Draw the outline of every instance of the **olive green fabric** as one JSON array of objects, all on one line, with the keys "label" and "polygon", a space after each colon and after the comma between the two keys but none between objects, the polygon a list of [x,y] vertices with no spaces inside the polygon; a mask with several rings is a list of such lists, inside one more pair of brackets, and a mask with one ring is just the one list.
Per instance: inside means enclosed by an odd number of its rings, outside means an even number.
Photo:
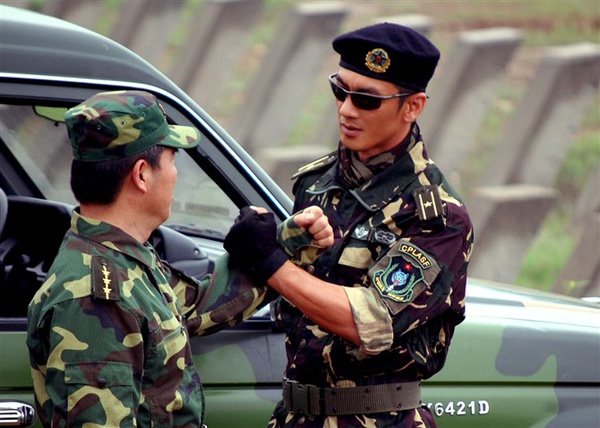
[{"label": "olive green fabric", "polygon": [[68,110],[65,114],[65,120],[73,151],[74,159],[89,162],[117,159],[137,154],[155,145],[186,149],[194,147],[199,143],[200,136],[198,130],[192,127],[168,124],[164,110],[152,94],[142,91],[115,91],[97,94],[80,104]]},{"label": "olive green fabric", "polygon": [[214,273],[200,281],[173,269],[159,259],[151,245],[140,243],[123,231],[108,224],[83,217],[75,210],[72,222],[45,282],[30,303],[28,315],[28,339],[34,388],[40,421],[46,426],[82,426],[84,422],[92,421],[99,426],[122,427],[128,426],[200,427],[204,413],[204,400],[201,383],[195,367],[188,336],[209,334],[240,323],[275,296],[266,286],[252,284],[249,279],[230,267],[227,254],[217,260]]}]

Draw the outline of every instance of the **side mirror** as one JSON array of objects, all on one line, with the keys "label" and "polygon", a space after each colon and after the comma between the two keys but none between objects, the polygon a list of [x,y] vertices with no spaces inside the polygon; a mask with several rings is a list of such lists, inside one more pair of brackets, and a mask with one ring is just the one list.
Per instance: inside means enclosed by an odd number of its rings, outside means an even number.
[{"label": "side mirror", "polygon": [[0,426],[27,427],[32,425],[35,421],[35,411],[33,406],[24,402],[13,400],[0,400]]}]

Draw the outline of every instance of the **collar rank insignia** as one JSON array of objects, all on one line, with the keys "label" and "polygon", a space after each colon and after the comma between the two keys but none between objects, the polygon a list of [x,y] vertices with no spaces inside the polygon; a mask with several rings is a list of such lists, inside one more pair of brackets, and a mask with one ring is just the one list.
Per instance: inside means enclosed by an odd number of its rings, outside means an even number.
[{"label": "collar rank insignia", "polygon": [[441,198],[439,194],[439,189],[434,185],[427,185],[418,188],[412,192],[415,202],[415,203],[419,217],[421,221],[426,221],[441,217],[442,217],[443,213]]},{"label": "collar rank insignia", "polygon": [[101,256],[92,256],[92,285],[94,297],[101,300],[106,300],[117,301],[121,300],[120,293],[120,289],[114,264],[106,258]]},{"label": "collar rank insignia", "polygon": [[293,180],[304,174],[320,168],[327,165],[331,164],[337,157],[336,152],[332,152],[313,161],[300,167],[293,175],[291,178]]},{"label": "collar rank insignia", "polygon": [[388,53],[382,48],[375,48],[367,53],[365,59],[365,65],[372,71],[378,73],[385,73],[389,67],[391,63]]}]

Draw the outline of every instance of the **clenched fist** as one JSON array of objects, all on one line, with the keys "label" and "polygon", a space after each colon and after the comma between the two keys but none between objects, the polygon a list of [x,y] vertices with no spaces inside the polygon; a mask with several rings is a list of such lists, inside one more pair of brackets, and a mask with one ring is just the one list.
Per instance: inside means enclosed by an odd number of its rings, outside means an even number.
[{"label": "clenched fist", "polygon": [[266,282],[289,258],[277,243],[277,227],[273,214],[263,209],[260,214],[257,210],[245,206],[240,212],[224,241],[224,247],[236,263],[256,280],[260,282]]}]

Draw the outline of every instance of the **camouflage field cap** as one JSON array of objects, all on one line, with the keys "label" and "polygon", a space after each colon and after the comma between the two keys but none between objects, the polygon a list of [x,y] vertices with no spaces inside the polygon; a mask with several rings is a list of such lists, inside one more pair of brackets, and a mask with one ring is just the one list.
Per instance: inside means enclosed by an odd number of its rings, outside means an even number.
[{"label": "camouflage field cap", "polygon": [[155,145],[186,149],[194,147],[199,144],[200,134],[194,127],[169,125],[163,109],[152,94],[142,91],[116,91],[96,94],[82,103],[68,110],[65,114],[65,120],[75,159],[83,161],[92,162],[117,159],[137,154]]}]

